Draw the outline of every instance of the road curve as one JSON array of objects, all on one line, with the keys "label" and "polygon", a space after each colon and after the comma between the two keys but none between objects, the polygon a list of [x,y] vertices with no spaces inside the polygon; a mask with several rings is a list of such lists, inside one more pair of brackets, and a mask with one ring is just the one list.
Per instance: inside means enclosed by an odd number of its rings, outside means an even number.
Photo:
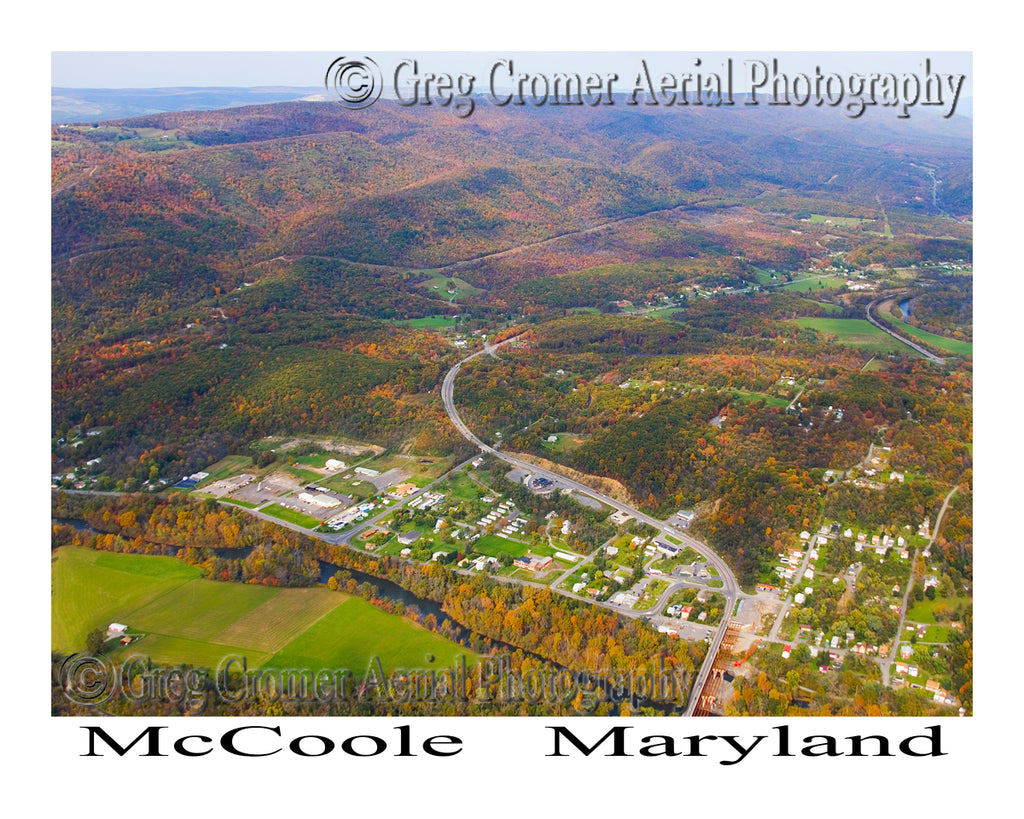
[{"label": "road curve", "polygon": [[918,352],[926,358],[934,363],[941,365],[945,364],[945,359],[935,355],[919,345],[895,332],[883,322],[876,320],[872,314],[872,310],[883,297],[879,297],[871,301],[866,308],[866,316],[868,321],[874,326]]},{"label": "road curve", "polygon": [[480,440],[461,419],[454,405],[454,383],[462,365],[481,355],[488,354],[493,356],[500,345],[512,341],[513,337],[493,345],[488,345],[455,364],[445,376],[442,386],[442,400],[448,416],[460,434],[484,452],[513,466],[571,487],[576,493],[586,495],[612,508],[626,513],[666,535],[670,535],[701,554],[717,571],[724,584],[722,589],[715,590],[724,595],[727,601],[727,613],[712,639],[705,659],[694,680],[684,715],[691,715],[720,648],[738,598],[744,596],[735,577],[723,559],[702,542],[674,527],[614,499],[583,484],[501,452]]}]

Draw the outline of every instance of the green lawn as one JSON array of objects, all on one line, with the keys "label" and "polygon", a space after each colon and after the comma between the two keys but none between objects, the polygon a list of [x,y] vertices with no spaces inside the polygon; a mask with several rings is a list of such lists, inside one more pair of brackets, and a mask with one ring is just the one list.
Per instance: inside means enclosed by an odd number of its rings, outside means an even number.
[{"label": "green lawn", "polygon": [[303,527],[311,529],[322,525],[322,521],[294,510],[286,508],[278,504],[273,504],[259,510],[273,517],[290,522]]},{"label": "green lawn", "polygon": [[520,557],[526,554],[532,548],[535,554],[553,554],[552,550],[545,546],[532,547],[526,543],[511,539],[503,538],[497,535],[484,535],[472,545],[473,551],[483,555],[495,557],[503,551],[513,557]]},{"label": "green lawn", "polygon": [[[267,666],[280,668],[351,669],[356,676],[365,675],[372,657],[378,656],[385,671],[396,668],[413,669],[435,668],[454,663],[459,654],[469,654],[466,649],[407,620],[381,611],[360,598],[349,598],[309,628],[266,662]],[[428,655],[434,655],[434,663],[428,662]]]},{"label": "green lawn", "polygon": [[585,436],[579,436],[574,433],[557,433],[557,442],[551,442],[544,440],[541,445],[545,449],[555,453],[563,453],[571,451],[580,447],[585,443]]},{"label": "green lawn", "polygon": [[947,598],[936,597],[935,601],[931,601],[926,598],[919,602],[913,602],[907,614],[906,620],[921,623],[936,623],[934,612],[937,606],[944,605],[953,610],[960,605],[966,606],[971,603],[971,598],[967,597]]}]

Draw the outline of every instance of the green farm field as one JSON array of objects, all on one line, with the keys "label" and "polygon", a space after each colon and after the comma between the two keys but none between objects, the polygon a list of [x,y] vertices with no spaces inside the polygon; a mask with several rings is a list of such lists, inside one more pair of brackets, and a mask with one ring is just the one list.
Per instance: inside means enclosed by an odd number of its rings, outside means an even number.
[{"label": "green farm field", "polygon": [[281,668],[313,668],[350,669],[359,676],[365,673],[372,658],[378,656],[384,669],[431,667],[427,655],[434,655],[434,665],[451,665],[460,654],[468,654],[467,650],[457,644],[399,617],[381,611],[360,598],[348,598],[267,661],[266,665]]},{"label": "green farm field", "polygon": [[879,316],[888,323],[892,324],[897,331],[901,331],[932,346],[954,354],[968,356],[973,355],[973,343],[944,337],[916,327],[900,320],[883,310],[879,310]]},{"label": "green farm field", "polygon": [[824,333],[835,335],[839,343],[868,350],[872,352],[884,354],[896,350],[915,357],[919,357],[918,353],[876,327],[865,319],[841,319],[810,317],[794,319],[799,326],[814,329]]},{"label": "green farm field", "polygon": [[456,325],[459,321],[458,316],[445,316],[433,316],[397,322],[403,326],[407,326],[419,329],[434,329],[451,327]]},{"label": "green farm field", "polygon": [[200,571],[171,557],[124,555],[64,547],[53,554],[51,572],[52,591],[51,604],[51,648],[69,653],[84,649],[86,636],[91,630],[125,618],[126,614],[147,604],[155,598],[199,577]]},{"label": "green farm field", "polygon": [[130,633],[144,633],[144,637],[127,647],[107,645],[106,650],[114,660],[142,654],[162,664],[186,664],[214,668],[228,655],[244,656],[249,666],[271,665],[290,667],[303,663],[312,668],[351,668],[361,674],[371,656],[379,656],[384,668],[419,667],[429,652],[445,663],[465,651],[460,646],[426,630],[407,619],[378,610],[364,600],[322,588],[284,589],[245,584],[223,583],[202,579],[198,570],[170,557],[117,554],[65,547],[54,553],[51,648],[65,652],[82,650],[87,632],[115,621],[127,623]]},{"label": "green farm field", "polygon": [[832,277],[827,276],[823,277],[816,277],[797,280],[782,286],[782,290],[801,292],[811,292],[838,288],[844,286],[846,280],[842,280]]}]

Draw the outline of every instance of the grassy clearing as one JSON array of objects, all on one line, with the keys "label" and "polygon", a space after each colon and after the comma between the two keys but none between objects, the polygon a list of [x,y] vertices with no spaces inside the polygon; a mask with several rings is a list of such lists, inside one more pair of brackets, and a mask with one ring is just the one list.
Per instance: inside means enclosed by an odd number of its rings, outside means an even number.
[{"label": "grassy clearing", "polygon": [[543,448],[555,453],[563,453],[571,451],[580,447],[585,443],[587,437],[579,436],[573,433],[558,433],[556,442],[543,441],[541,445]]},{"label": "grassy clearing", "polygon": [[[198,577],[200,571],[169,557],[126,555],[94,551],[81,548],[63,547],[54,553],[51,570],[52,593],[51,600],[51,648],[67,653],[84,649],[86,636],[93,628],[105,628],[111,621],[126,622],[131,626],[130,613],[156,597]],[[145,567],[141,561],[149,561]]]},{"label": "grassy clearing", "polygon": [[641,314],[640,317],[650,319],[656,319],[675,320],[674,316],[683,312],[683,308],[677,307],[669,307]]},{"label": "grassy clearing", "polygon": [[[354,675],[363,676],[374,656],[379,657],[385,671],[397,668],[433,668],[454,663],[459,654],[468,654],[467,650],[404,619],[381,611],[360,598],[349,598],[333,609],[266,662],[268,666],[282,668],[311,668],[351,669]],[[433,664],[427,659],[431,654],[434,658]]]},{"label": "grassy clearing", "polygon": [[[527,551],[532,549],[531,545],[520,541],[503,538],[497,535],[484,535],[473,544],[473,551],[483,555],[495,557],[503,551],[513,557],[520,557],[525,555]],[[549,548],[538,546],[534,551],[538,554],[554,554]]]},{"label": "grassy clearing", "polygon": [[321,480],[325,476],[302,468],[298,466],[293,466],[289,465],[284,467],[285,471],[300,481],[307,483],[313,483]]},{"label": "grassy clearing", "polygon": [[486,292],[457,277],[449,278],[436,271],[424,270],[424,274],[430,277],[418,285],[437,296],[452,301],[457,301],[464,298],[481,294]]},{"label": "grassy clearing", "polygon": [[649,582],[642,595],[633,606],[633,610],[647,610],[653,607],[660,596],[669,585],[668,581],[659,579]]},{"label": "grassy clearing", "polygon": [[327,458],[333,458],[334,456],[322,452],[296,457],[295,459],[297,464],[304,466],[314,467],[320,469],[325,468]]},{"label": "grassy clearing", "polygon": [[811,223],[820,224],[830,223],[838,227],[855,227],[864,223],[869,223],[877,220],[870,218],[844,217],[816,214],[812,214],[809,220]]},{"label": "grassy clearing", "polygon": [[907,620],[922,623],[932,624],[936,623],[934,612],[938,606],[943,605],[954,611],[960,605],[965,606],[971,604],[971,598],[967,597],[947,598],[936,597],[934,601],[926,599],[919,602],[914,602],[907,614]]},{"label": "grassy clearing", "polygon": [[802,292],[812,292],[821,290],[836,289],[845,286],[845,281],[829,276],[797,280],[782,286],[781,289],[789,291]]},{"label": "grassy clearing", "polygon": [[420,329],[430,329],[447,328],[452,327],[458,324],[461,319],[457,316],[442,316],[433,316],[397,322],[396,323],[400,325]]},{"label": "grassy clearing", "polygon": [[368,499],[377,494],[375,486],[362,478],[344,477],[340,475],[336,475],[321,481],[318,485],[325,487],[360,500]]},{"label": "grassy clearing", "polygon": [[307,528],[311,529],[322,525],[322,521],[302,513],[295,510],[289,509],[278,504],[274,504],[260,509],[261,512],[276,518]]},{"label": "grassy clearing", "polygon": [[425,481],[428,483],[443,475],[454,465],[454,457],[415,457],[396,455],[383,455],[363,465],[382,472],[392,469],[398,469],[412,474],[411,482]]},{"label": "grassy clearing", "polygon": [[917,352],[873,325],[865,319],[844,319],[805,317],[794,320],[799,326],[814,329],[827,334],[835,335],[838,343],[865,349],[882,355],[895,350],[917,357],[921,356]]},{"label": "grassy clearing", "polygon": [[253,460],[250,456],[236,455],[228,455],[219,461],[207,467],[203,471],[209,472],[209,477],[197,485],[200,487],[245,472],[254,470]]}]

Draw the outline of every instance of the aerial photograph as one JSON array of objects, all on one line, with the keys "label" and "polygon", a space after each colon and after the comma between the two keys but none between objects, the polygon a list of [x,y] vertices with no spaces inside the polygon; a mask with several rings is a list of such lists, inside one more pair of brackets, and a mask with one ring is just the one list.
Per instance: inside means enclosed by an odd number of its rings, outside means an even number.
[{"label": "aerial photograph", "polygon": [[[50,135],[50,715],[59,717],[166,716],[952,717],[973,716],[973,118],[970,53],[431,52],[317,53],[275,84],[190,84],[141,53],[136,81],[78,87],[75,68],[104,55],[54,51]],[[191,58],[215,76],[217,52]]]}]

